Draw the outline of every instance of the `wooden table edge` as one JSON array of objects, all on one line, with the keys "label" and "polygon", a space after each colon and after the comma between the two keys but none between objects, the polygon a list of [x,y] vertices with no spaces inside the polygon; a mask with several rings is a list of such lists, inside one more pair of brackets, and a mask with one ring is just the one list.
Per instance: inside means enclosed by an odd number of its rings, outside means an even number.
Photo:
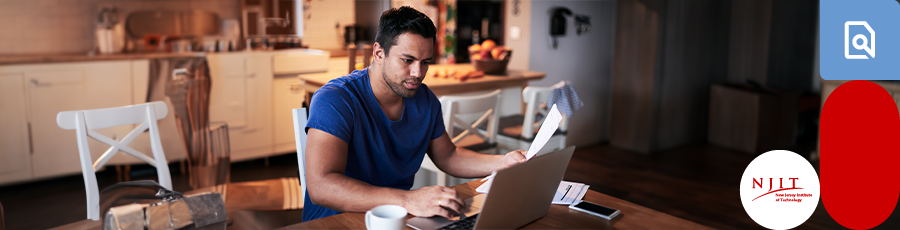
[{"label": "wooden table edge", "polygon": [[[571,210],[566,214],[571,215],[575,215],[581,218],[598,218],[599,222],[607,222],[606,228],[618,229],[623,227],[627,229],[632,228],[640,229],[655,228],[651,226],[636,226],[631,223],[621,221],[625,216],[636,215],[636,218],[640,218],[642,213],[633,209],[645,209],[643,215],[651,215],[649,218],[656,220],[670,221],[672,225],[660,226],[665,228],[672,227],[679,229],[713,229],[706,226],[665,213],[648,208],[589,189],[584,199],[595,202],[600,202],[607,199],[611,199],[622,206],[629,206],[622,209],[623,214],[619,217],[609,220],[605,220],[583,213]],[[329,228],[329,226],[347,229],[361,228],[365,228],[364,225],[344,225],[348,222],[360,222],[358,221],[350,221],[346,218],[359,218],[354,216],[358,216],[362,217],[364,213],[343,213],[338,215],[327,217],[312,221],[300,223],[283,227],[278,229],[318,229]],[[476,188],[485,182],[477,180],[454,186],[458,193],[462,199],[467,199],[476,195]],[[522,228],[541,228],[541,219],[526,225]],[[561,207],[553,207],[562,205],[551,205],[551,209]],[[410,215],[406,218],[411,218],[415,216]],[[329,222],[342,222],[340,223],[327,223]]]}]

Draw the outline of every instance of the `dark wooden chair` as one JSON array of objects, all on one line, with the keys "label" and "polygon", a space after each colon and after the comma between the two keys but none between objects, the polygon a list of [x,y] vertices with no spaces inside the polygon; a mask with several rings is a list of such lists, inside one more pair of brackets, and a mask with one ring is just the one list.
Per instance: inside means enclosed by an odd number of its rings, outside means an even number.
[{"label": "dark wooden chair", "polygon": [[5,230],[4,212],[3,211],[2,203],[0,203],[0,230]]}]

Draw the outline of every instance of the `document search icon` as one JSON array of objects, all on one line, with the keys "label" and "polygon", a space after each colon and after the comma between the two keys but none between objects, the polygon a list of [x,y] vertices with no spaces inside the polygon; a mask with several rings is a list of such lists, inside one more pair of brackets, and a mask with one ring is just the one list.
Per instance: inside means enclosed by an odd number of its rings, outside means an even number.
[{"label": "document search icon", "polygon": [[[867,52],[874,60],[875,56],[875,32],[866,21],[846,21],[844,25],[844,48],[845,59],[869,59],[869,57],[863,54],[859,54],[851,55],[850,52],[851,51],[849,47],[851,43],[856,50],[863,50]],[[850,39],[850,25],[864,26],[868,31],[871,35],[871,39],[868,39],[865,35],[861,34],[856,34],[851,41]]]},{"label": "document search icon", "polygon": [[[820,0],[818,58],[821,77],[825,80],[900,80],[900,74],[897,63],[900,63],[900,41],[900,19],[900,4],[895,0],[868,0],[864,1],[842,0]],[[875,35],[876,29],[879,42],[877,47],[878,55],[876,59]]]}]

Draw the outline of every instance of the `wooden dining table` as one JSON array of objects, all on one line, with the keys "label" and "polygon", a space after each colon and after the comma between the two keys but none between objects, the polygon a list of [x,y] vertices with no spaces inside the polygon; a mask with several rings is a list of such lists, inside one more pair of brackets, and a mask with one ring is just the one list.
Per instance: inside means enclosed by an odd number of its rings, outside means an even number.
[{"label": "wooden dining table", "polygon": [[[455,79],[451,77],[444,78],[436,77],[433,74],[444,69],[447,73],[454,72],[461,73],[469,71],[474,71],[474,66],[469,63],[461,64],[437,64],[429,65],[429,69],[423,81],[434,93],[436,96],[493,90],[498,89],[514,87],[526,87],[530,81],[543,79],[547,74],[535,71],[510,69],[504,74],[488,74],[481,77],[463,80]],[[330,80],[349,74],[348,64],[349,60],[347,57],[335,57],[330,60],[328,71],[323,73],[312,73],[299,75],[300,86],[309,92],[313,93]]]},{"label": "wooden dining table", "polygon": [[[570,209],[565,205],[551,205],[547,214],[543,217],[520,228],[523,229],[712,229],[705,226],[620,199],[589,189],[583,200],[620,210],[621,214],[611,220],[607,220],[602,218]],[[365,213],[343,213],[337,215],[287,226],[279,229],[365,229]],[[467,199],[476,195],[475,189],[483,183],[478,180],[454,186],[461,198]],[[411,214],[406,218],[413,218]]]},{"label": "wooden dining table", "polygon": [[[223,194],[222,195],[226,210],[234,214],[233,211],[263,211],[298,210],[302,211],[303,203],[299,179],[295,177],[263,180],[229,183],[187,191],[184,195],[189,196],[212,192]],[[52,228],[55,230],[98,230],[102,229],[102,222],[88,219],[84,219],[76,222]],[[232,223],[240,227],[248,225],[243,223]],[[248,229],[247,227],[237,229]]]}]

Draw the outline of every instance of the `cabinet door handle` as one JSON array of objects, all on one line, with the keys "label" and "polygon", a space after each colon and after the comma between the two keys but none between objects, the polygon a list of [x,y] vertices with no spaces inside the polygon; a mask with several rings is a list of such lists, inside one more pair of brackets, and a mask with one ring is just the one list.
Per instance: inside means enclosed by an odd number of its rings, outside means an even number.
[{"label": "cabinet door handle", "polygon": [[33,150],[33,138],[31,125],[30,121],[27,125],[28,139],[29,149],[30,155],[33,155],[34,151]]},{"label": "cabinet door handle", "polygon": [[54,84],[50,82],[42,82],[36,79],[30,79],[31,84],[35,86],[50,86]]},{"label": "cabinet door handle", "polygon": [[302,90],[302,82],[298,81],[292,81],[284,83],[285,84],[287,89],[293,91]]}]

